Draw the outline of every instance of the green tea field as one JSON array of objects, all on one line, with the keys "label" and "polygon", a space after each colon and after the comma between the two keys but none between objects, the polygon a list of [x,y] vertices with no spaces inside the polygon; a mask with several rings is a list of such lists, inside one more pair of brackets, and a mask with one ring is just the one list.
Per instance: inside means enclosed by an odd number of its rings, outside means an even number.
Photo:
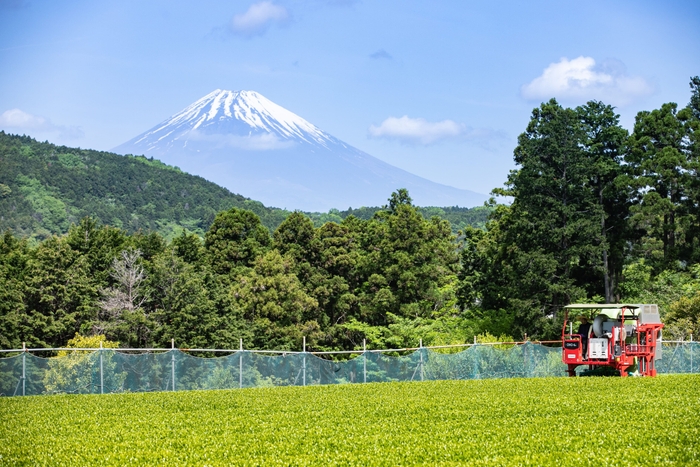
[{"label": "green tea field", "polygon": [[700,375],[678,375],[653,378],[554,378],[376,384],[103,395],[73,395],[0,398],[0,465],[82,466],[103,465],[125,466],[334,465],[533,465],[584,466],[700,465]]}]

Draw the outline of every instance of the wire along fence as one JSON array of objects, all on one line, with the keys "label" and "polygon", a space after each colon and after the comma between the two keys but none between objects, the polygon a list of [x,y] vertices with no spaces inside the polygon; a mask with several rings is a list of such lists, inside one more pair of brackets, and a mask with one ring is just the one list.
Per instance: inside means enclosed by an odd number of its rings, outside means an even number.
[{"label": "wire along fence", "polygon": [[[357,352],[283,352],[273,351],[198,349],[26,349],[2,352],[19,354],[0,359],[0,395],[12,396],[69,393],[94,394],[109,393],[242,388],[297,385],[344,384],[379,382],[566,376],[566,367],[561,360],[561,348],[528,342],[519,344],[471,345],[456,353],[439,353],[446,347],[362,351],[350,359],[336,362],[322,357],[331,354],[349,354]],[[664,342],[661,360],[657,362],[657,373],[700,373],[700,342]],[[68,354],[60,357],[42,358],[33,353],[66,350]],[[226,355],[208,358],[194,356],[204,353]]]}]

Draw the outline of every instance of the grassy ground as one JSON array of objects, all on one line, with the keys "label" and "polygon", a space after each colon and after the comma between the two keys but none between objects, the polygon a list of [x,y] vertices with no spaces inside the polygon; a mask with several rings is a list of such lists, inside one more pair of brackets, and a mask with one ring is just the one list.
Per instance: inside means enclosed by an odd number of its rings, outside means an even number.
[{"label": "grassy ground", "polygon": [[75,466],[88,465],[417,465],[619,465],[700,465],[700,376],[675,375],[652,378],[555,378],[377,384],[135,394],[20,397],[0,399],[0,466],[27,465]]}]

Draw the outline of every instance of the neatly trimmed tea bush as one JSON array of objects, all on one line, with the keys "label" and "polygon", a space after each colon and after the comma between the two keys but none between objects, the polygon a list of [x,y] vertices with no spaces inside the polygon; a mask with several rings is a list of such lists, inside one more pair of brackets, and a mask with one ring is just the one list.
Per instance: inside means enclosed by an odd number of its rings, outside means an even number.
[{"label": "neatly trimmed tea bush", "polygon": [[574,466],[700,465],[700,375],[678,375],[653,378],[550,378],[351,385],[105,395],[73,395],[0,398],[0,466],[27,465],[75,466],[88,465],[224,465],[541,465]]}]

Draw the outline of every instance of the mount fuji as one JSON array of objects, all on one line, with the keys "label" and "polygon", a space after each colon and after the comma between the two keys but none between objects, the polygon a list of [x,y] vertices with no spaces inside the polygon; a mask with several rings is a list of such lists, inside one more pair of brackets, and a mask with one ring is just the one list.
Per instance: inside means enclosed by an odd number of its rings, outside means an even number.
[{"label": "mount fuji", "polygon": [[232,191],[262,202],[269,206],[321,212],[336,208],[384,205],[391,192],[406,187],[417,206],[455,206],[470,207],[481,204],[487,197],[481,194],[432,182],[386,163],[343,142],[256,92],[215,90],[153,128],[114,149],[118,154],[140,154],[150,156],[221,185]]}]

